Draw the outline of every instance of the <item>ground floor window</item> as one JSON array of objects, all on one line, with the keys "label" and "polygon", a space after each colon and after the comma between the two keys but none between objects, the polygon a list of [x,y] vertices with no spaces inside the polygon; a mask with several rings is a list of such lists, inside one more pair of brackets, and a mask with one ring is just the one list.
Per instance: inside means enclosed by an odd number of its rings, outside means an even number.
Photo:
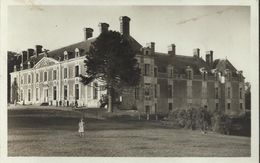
[{"label": "ground floor window", "polygon": [[78,100],[79,98],[79,84],[75,84],[75,99]]},{"label": "ground floor window", "polygon": [[169,103],[168,106],[169,111],[172,111],[172,103]]},{"label": "ground floor window", "polygon": [[98,83],[94,82],[96,83],[93,83],[93,99],[97,99],[98,95]]},{"label": "ground floor window", "polygon": [[57,87],[55,85],[53,88],[53,100],[57,100]]},{"label": "ground floor window", "polygon": [[39,99],[38,95],[39,91],[38,87],[37,89],[36,87],[36,101],[40,100]]},{"label": "ground floor window", "polygon": [[227,105],[227,109],[230,110],[231,108],[231,104],[229,102]]},{"label": "ground floor window", "polygon": [[28,89],[28,101],[31,101],[31,91],[32,90]]},{"label": "ground floor window", "polygon": [[67,100],[68,90],[67,85],[64,85],[64,100]]},{"label": "ground floor window", "polygon": [[21,93],[20,98],[22,102],[23,100],[23,90],[21,90]]}]

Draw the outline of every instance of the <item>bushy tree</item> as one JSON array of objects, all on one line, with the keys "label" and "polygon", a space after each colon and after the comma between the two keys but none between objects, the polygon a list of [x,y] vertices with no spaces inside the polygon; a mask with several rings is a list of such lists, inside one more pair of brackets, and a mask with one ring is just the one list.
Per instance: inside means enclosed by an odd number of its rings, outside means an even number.
[{"label": "bushy tree", "polygon": [[88,84],[94,80],[100,80],[105,82],[105,88],[107,89],[108,101],[108,111],[112,112],[113,91],[114,93],[117,88],[127,86],[134,86],[139,83],[140,75],[140,70],[137,65],[137,60],[135,59],[136,51],[132,47],[129,41],[126,37],[122,35],[118,32],[112,31],[108,31],[106,32],[102,32],[92,44],[90,47],[89,51],[86,56],[85,64],[86,70],[86,76],[81,76],[83,84]]}]

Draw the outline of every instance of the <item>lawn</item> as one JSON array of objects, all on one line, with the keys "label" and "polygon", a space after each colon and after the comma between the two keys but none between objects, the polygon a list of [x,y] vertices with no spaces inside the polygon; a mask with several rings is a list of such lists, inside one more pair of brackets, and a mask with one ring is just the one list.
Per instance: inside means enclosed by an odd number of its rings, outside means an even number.
[{"label": "lawn", "polygon": [[114,156],[121,157],[184,157],[210,157],[214,156],[219,157],[224,157],[228,156],[237,157],[250,157],[250,137],[228,136],[214,133],[202,134],[201,132],[181,129],[175,129],[163,126],[159,121],[144,121],[129,119],[111,118],[105,119],[97,118],[90,113],[85,113],[85,117],[87,122],[87,127],[85,137],[79,138],[77,131],[78,129],[77,124],[83,113],[76,111],[45,109],[17,109],[8,111],[8,155],[11,156],[103,156],[110,157]]}]

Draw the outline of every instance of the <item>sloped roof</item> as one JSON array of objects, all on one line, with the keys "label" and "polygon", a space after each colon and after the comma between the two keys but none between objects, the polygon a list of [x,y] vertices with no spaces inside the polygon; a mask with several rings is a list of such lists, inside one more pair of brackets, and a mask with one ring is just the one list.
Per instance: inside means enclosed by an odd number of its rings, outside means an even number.
[{"label": "sloped roof", "polygon": [[174,71],[181,74],[185,73],[187,66],[190,66],[193,70],[195,75],[196,74],[200,74],[200,70],[199,69],[203,67],[207,69],[208,69],[208,66],[205,61],[201,58],[199,58],[191,56],[177,55],[171,56],[168,54],[155,52],[155,63],[158,67],[158,71],[165,72],[166,72],[166,68],[168,65],[172,65],[174,67]]}]

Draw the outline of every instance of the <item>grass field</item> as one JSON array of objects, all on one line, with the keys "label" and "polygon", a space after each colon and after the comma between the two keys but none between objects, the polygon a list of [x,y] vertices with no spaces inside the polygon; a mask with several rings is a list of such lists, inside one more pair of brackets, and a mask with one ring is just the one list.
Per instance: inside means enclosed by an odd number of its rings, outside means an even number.
[{"label": "grass field", "polygon": [[145,121],[116,119],[111,118],[107,119],[97,119],[89,112],[90,117],[85,114],[87,123],[85,137],[80,139],[77,132],[78,128],[77,124],[82,113],[74,111],[44,109],[32,109],[26,110],[24,109],[9,110],[8,117],[8,155],[11,156],[108,156],[129,157],[133,156],[144,157],[156,157],[160,156],[173,157],[178,157],[182,156],[191,157],[195,156],[202,157],[206,157],[219,156],[224,157],[228,156],[237,157],[246,157],[250,156],[250,137],[229,136],[212,133],[206,134],[202,134],[201,132],[181,129],[174,129],[163,126],[160,122],[152,121],[149,122]]}]

